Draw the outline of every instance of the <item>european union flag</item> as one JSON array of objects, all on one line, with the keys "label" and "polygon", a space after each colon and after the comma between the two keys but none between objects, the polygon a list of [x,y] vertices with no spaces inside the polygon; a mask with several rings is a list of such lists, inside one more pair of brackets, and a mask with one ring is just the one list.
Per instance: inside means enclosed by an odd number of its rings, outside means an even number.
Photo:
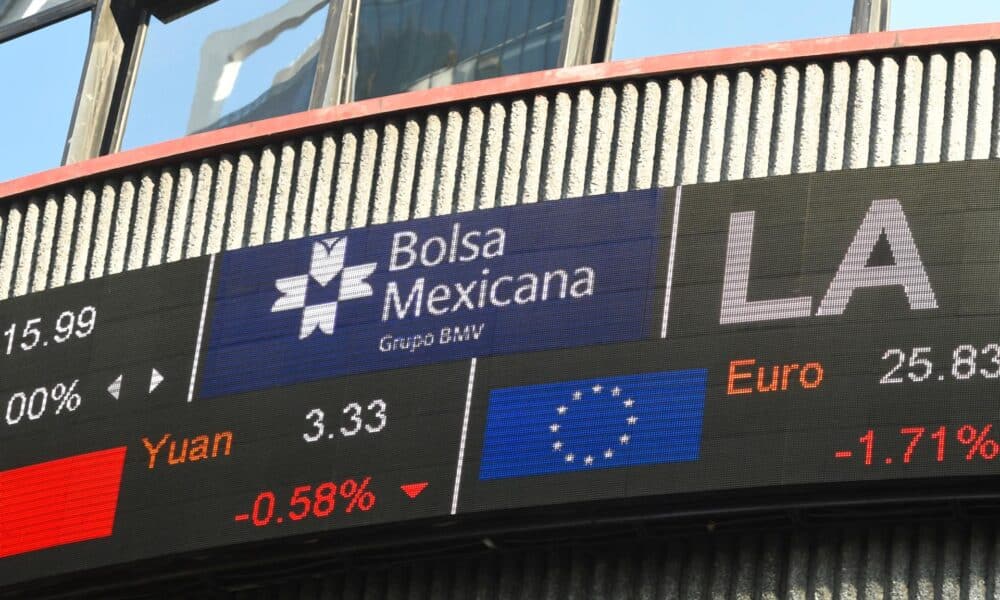
[{"label": "european union flag", "polygon": [[590,379],[496,389],[490,393],[480,479],[484,480],[652,464],[693,461],[699,458],[707,377],[707,369],[692,369]]}]

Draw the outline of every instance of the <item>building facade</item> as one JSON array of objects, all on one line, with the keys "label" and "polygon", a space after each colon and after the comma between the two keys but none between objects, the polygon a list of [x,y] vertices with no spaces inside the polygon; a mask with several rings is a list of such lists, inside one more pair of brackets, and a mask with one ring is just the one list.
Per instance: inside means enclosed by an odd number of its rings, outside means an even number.
[{"label": "building facade", "polygon": [[[414,219],[626,191],[821,172],[1000,158],[1000,110],[997,57],[1000,26],[994,24],[868,34],[563,68],[427,89],[407,74],[411,91],[225,127],[75,163],[0,184],[0,298],[13,299],[84,281],[230,250]],[[421,537],[418,543],[357,543],[348,554],[329,542],[262,555],[258,550],[235,549],[209,566],[196,554],[16,586],[8,593],[32,596],[76,593],[105,597],[171,597],[179,593],[225,597],[341,598],[721,598],[990,598],[1000,595],[1000,555],[991,484],[987,480],[977,489],[880,497],[863,503],[792,494],[705,511],[691,506],[621,511],[589,509],[548,522],[542,515],[515,529],[501,519]],[[428,77],[463,78],[465,72],[492,69],[480,49],[453,61],[452,74],[428,69]],[[374,77],[362,85],[375,96],[385,91]]]}]

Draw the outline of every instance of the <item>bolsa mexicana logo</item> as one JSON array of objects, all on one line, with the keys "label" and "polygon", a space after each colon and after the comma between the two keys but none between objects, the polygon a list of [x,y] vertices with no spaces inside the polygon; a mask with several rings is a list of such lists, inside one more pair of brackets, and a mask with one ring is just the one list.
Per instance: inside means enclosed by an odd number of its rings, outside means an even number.
[{"label": "bolsa mexicana logo", "polygon": [[[367,297],[373,295],[373,288],[365,281],[375,270],[377,263],[373,262],[344,267],[347,244],[347,237],[332,237],[314,243],[310,265],[308,273],[277,279],[274,286],[283,294],[273,304],[270,312],[276,312],[302,309],[302,317],[298,339],[306,339],[317,329],[328,336],[334,334],[338,302]],[[336,295],[337,300],[309,305],[307,301],[307,292],[310,278],[324,289],[339,276],[340,287]]]},{"label": "bolsa mexicana logo", "polygon": [[[381,323],[412,321],[463,312],[477,313],[553,300],[579,300],[593,295],[596,272],[589,264],[567,269],[561,265],[539,273],[534,271],[493,273],[490,268],[475,265],[483,261],[502,261],[505,255],[507,235],[503,227],[464,230],[460,222],[454,223],[446,235],[431,235],[422,240],[418,232],[409,230],[397,231],[391,236],[386,264],[390,278],[385,284],[381,315]],[[327,335],[334,333],[339,302],[371,297],[381,282],[370,283],[366,280],[376,272],[378,260],[346,267],[347,237],[337,236],[314,242],[308,273],[275,279],[274,284],[281,295],[271,306],[271,313],[292,310],[302,310],[299,339],[304,341],[317,330]],[[423,330],[400,337],[388,332],[379,338],[379,351],[407,350],[411,352],[438,343],[450,343],[451,337],[479,339],[487,325],[483,322],[447,327],[438,336],[434,331]],[[430,268],[453,266],[443,280],[428,282]],[[336,300],[309,303],[310,290],[317,287],[324,288],[323,294]]]},{"label": "bolsa mexicana logo", "polygon": [[353,374],[503,354],[630,340],[645,336],[659,292],[650,287],[654,277],[662,208],[658,191],[630,198],[625,210],[616,196],[508,210],[476,211],[328,233],[224,253],[214,285],[215,293],[201,395],[210,397]]}]

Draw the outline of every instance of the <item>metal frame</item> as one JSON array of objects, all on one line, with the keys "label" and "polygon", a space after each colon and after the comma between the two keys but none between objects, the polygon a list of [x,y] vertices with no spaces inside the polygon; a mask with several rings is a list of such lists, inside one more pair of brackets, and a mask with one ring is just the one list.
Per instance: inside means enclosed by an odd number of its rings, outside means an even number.
[{"label": "metal frame", "polygon": [[310,102],[310,108],[316,108],[349,102],[353,97],[355,55],[358,22],[361,0],[331,0],[326,27],[321,45],[318,65]]},{"label": "metal frame", "polygon": [[568,0],[559,58],[559,68],[608,61],[610,57],[619,0]]},{"label": "metal frame", "polygon": [[854,0],[850,32],[851,34],[886,31],[888,27],[891,0]]},{"label": "metal frame", "polygon": [[98,0],[93,17],[90,40],[63,157],[63,164],[69,164],[117,151],[120,146],[122,132],[148,22],[148,12],[133,0]]}]

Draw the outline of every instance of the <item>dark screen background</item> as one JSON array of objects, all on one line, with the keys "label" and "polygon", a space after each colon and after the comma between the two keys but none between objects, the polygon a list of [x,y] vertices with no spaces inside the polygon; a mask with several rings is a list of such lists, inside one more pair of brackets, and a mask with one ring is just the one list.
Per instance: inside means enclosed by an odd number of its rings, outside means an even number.
[{"label": "dark screen background", "polygon": [[[0,583],[198,549],[349,527],[450,515],[459,453],[463,456],[457,515],[504,509],[636,497],[817,484],[817,495],[834,498],[843,483],[1000,474],[1000,458],[992,459],[990,441],[1000,439],[996,394],[1000,367],[1000,323],[999,173],[995,160],[795,176],[683,187],[666,338],[660,339],[661,305],[623,318],[654,319],[643,342],[578,347],[568,338],[564,349],[478,358],[470,397],[468,360],[356,375],[186,402],[209,259],[203,258],[105,278],[0,303],[0,328],[36,317],[49,325],[65,310],[94,305],[100,314],[92,336],[0,357],[0,411],[14,392],[76,379],[83,401],[79,410],[9,425],[0,420],[0,471],[117,446],[128,447],[112,536],[0,558]],[[478,480],[491,389],[685,369],[708,370],[698,460],[484,481]],[[733,325],[718,324],[730,213],[756,210],[748,301],[810,295],[814,313],[872,202],[891,197],[900,202],[938,304],[938,309],[913,311],[899,286],[856,290],[844,314]],[[295,486],[366,478],[378,501],[370,511],[343,512],[345,498],[331,516],[257,526],[234,518],[251,512],[259,493],[274,492],[277,515],[287,514]],[[824,367],[823,383],[811,390],[794,383],[785,391],[727,394],[732,361],[751,359],[755,367],[818,362]],[[179,440],[232,431],[232,454],[185,464],[167,464],[165,447],[152,470],[142,441]],[[312,429],[306,415],[316,407],[326,412],[326,431],[351,425],[343,409],[353,401],[365,406],[377,398],[388,404],[389,424],[377,433],[303,439]],[[675,192],[666,189],[653,299],[664,296]],[[955,377],[956,348],[975,348],[974,375]],[[410,500],[399,486],[415,482],[429,483],[420,495]],[[932,365],[927,375],[911,363],[915,348]],[[163,384],[148,393],[151,367],[164,374]],[[105,389],[120,374],[124,381],[117,401]],[[866,466],[863,435],[872,430],[872,462]],[[901,428],[925,428],[916,445]],[[931,435],[943,427],[943,456]],[[467,399],[470,407],[464,449],[462,435]],[[975,432],[966,442],[958,436],[965,425]],[[512,435],[510,445],[514,458],[521,440]],[[851,451],[851,458],[835,458],[837,451]]]}]

